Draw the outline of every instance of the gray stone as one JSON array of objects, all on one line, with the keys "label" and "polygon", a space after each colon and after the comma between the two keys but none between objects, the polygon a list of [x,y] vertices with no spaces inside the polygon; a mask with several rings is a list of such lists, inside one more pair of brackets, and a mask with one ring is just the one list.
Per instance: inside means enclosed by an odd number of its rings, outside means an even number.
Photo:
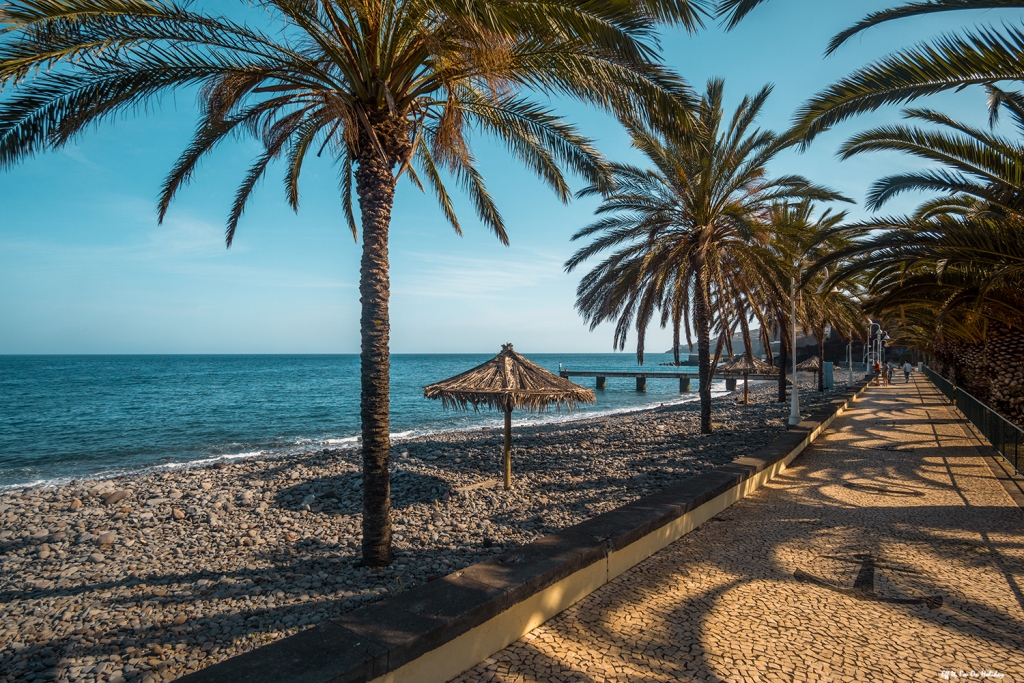
[{"label": "gray stone", "polygon": [[109,506],[111,506],[125,499],[128,495],[128,491],[124,490],[117,490],[104,497],[104,503]]}]

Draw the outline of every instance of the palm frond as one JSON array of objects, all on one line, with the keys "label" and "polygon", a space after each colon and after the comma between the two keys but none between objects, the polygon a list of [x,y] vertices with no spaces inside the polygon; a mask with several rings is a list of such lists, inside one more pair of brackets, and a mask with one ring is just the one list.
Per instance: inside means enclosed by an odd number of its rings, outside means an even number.
[{"label": "palm frond", "polygon": [[854,36],[870,28],[886,22],[909,17],[940,12],[960,10],[1001,9],[1020,7],[1024,7],[1024,0],[924,0],[926,1],[911,2],[899,7],[873,12],[857,23],[833,37],[830,42],[825,54],[829,55]]},{"label": "palm frond", "polygon": [[989,84],[1004,80],[1020,80],[1024,74],[1024,32],[1015,27],[1005,27],[1002,31],[986,28],[965,31],[959,35],[948,35],[917,47],[901,51],[853,73],[816,95],[798,111],[793,128],[805,145],[823,131],[857,114],[875,110],[884,105],[904,103],[921,97],[974,84]]}]

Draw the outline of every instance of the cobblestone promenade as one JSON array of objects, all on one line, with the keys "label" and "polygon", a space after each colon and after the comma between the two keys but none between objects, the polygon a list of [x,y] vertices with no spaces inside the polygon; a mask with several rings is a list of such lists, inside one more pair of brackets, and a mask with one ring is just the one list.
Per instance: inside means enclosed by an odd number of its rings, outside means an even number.
[{"label": "cobblestone promenade", "polygon": [[463,675],[455,681],[545,682],[768,681],[915,681],[980,680],[1024,683],[1024,513],[995,477],[987,459],[979,455],[967,430],[933,386],[920,375],[890,388],[872,388],[779,478]]}]

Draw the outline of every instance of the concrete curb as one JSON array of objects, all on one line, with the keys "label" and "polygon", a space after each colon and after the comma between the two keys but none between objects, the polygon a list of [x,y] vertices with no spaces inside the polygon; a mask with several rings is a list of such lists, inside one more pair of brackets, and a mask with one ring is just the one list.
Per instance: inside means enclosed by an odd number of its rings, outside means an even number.
[{"label": "concrete curb", "polygon": [[768,482],[782,471],[869,387],[864,380],[763,449],[644,498],[432,582],[178,679],[182,683],[236,682],[241,683],[406,683],[443,683],[479,663]]}]

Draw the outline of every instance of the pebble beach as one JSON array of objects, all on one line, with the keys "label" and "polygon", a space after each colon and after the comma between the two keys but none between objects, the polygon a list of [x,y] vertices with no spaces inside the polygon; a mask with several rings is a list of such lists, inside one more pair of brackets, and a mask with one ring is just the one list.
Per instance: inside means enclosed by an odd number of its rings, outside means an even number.
[{"label": "pebble beach", "polygon": [[[361,494],[359,450],[321,450],[298,456],[247,459],[205,467],[169,469],[0,494],[0,681],[164,682],[459,569],[614,508],[761,448],[784,432],[790,406],[775,402],[775,383],[752,383],[750,406],[736,405],[734,394],[714,399],[714,435],[699,436],[697,401],[611,416],[526,426],[513,434],[513,490],[500,488],[500,428],[438,433],[394,444],[391,463],[395,562],[386,569],[369,569],[358,562]],[[806,415],[845,390],[845,383],[825,393],[812,392],[810,375],[800,379],[802,408]]]}]

